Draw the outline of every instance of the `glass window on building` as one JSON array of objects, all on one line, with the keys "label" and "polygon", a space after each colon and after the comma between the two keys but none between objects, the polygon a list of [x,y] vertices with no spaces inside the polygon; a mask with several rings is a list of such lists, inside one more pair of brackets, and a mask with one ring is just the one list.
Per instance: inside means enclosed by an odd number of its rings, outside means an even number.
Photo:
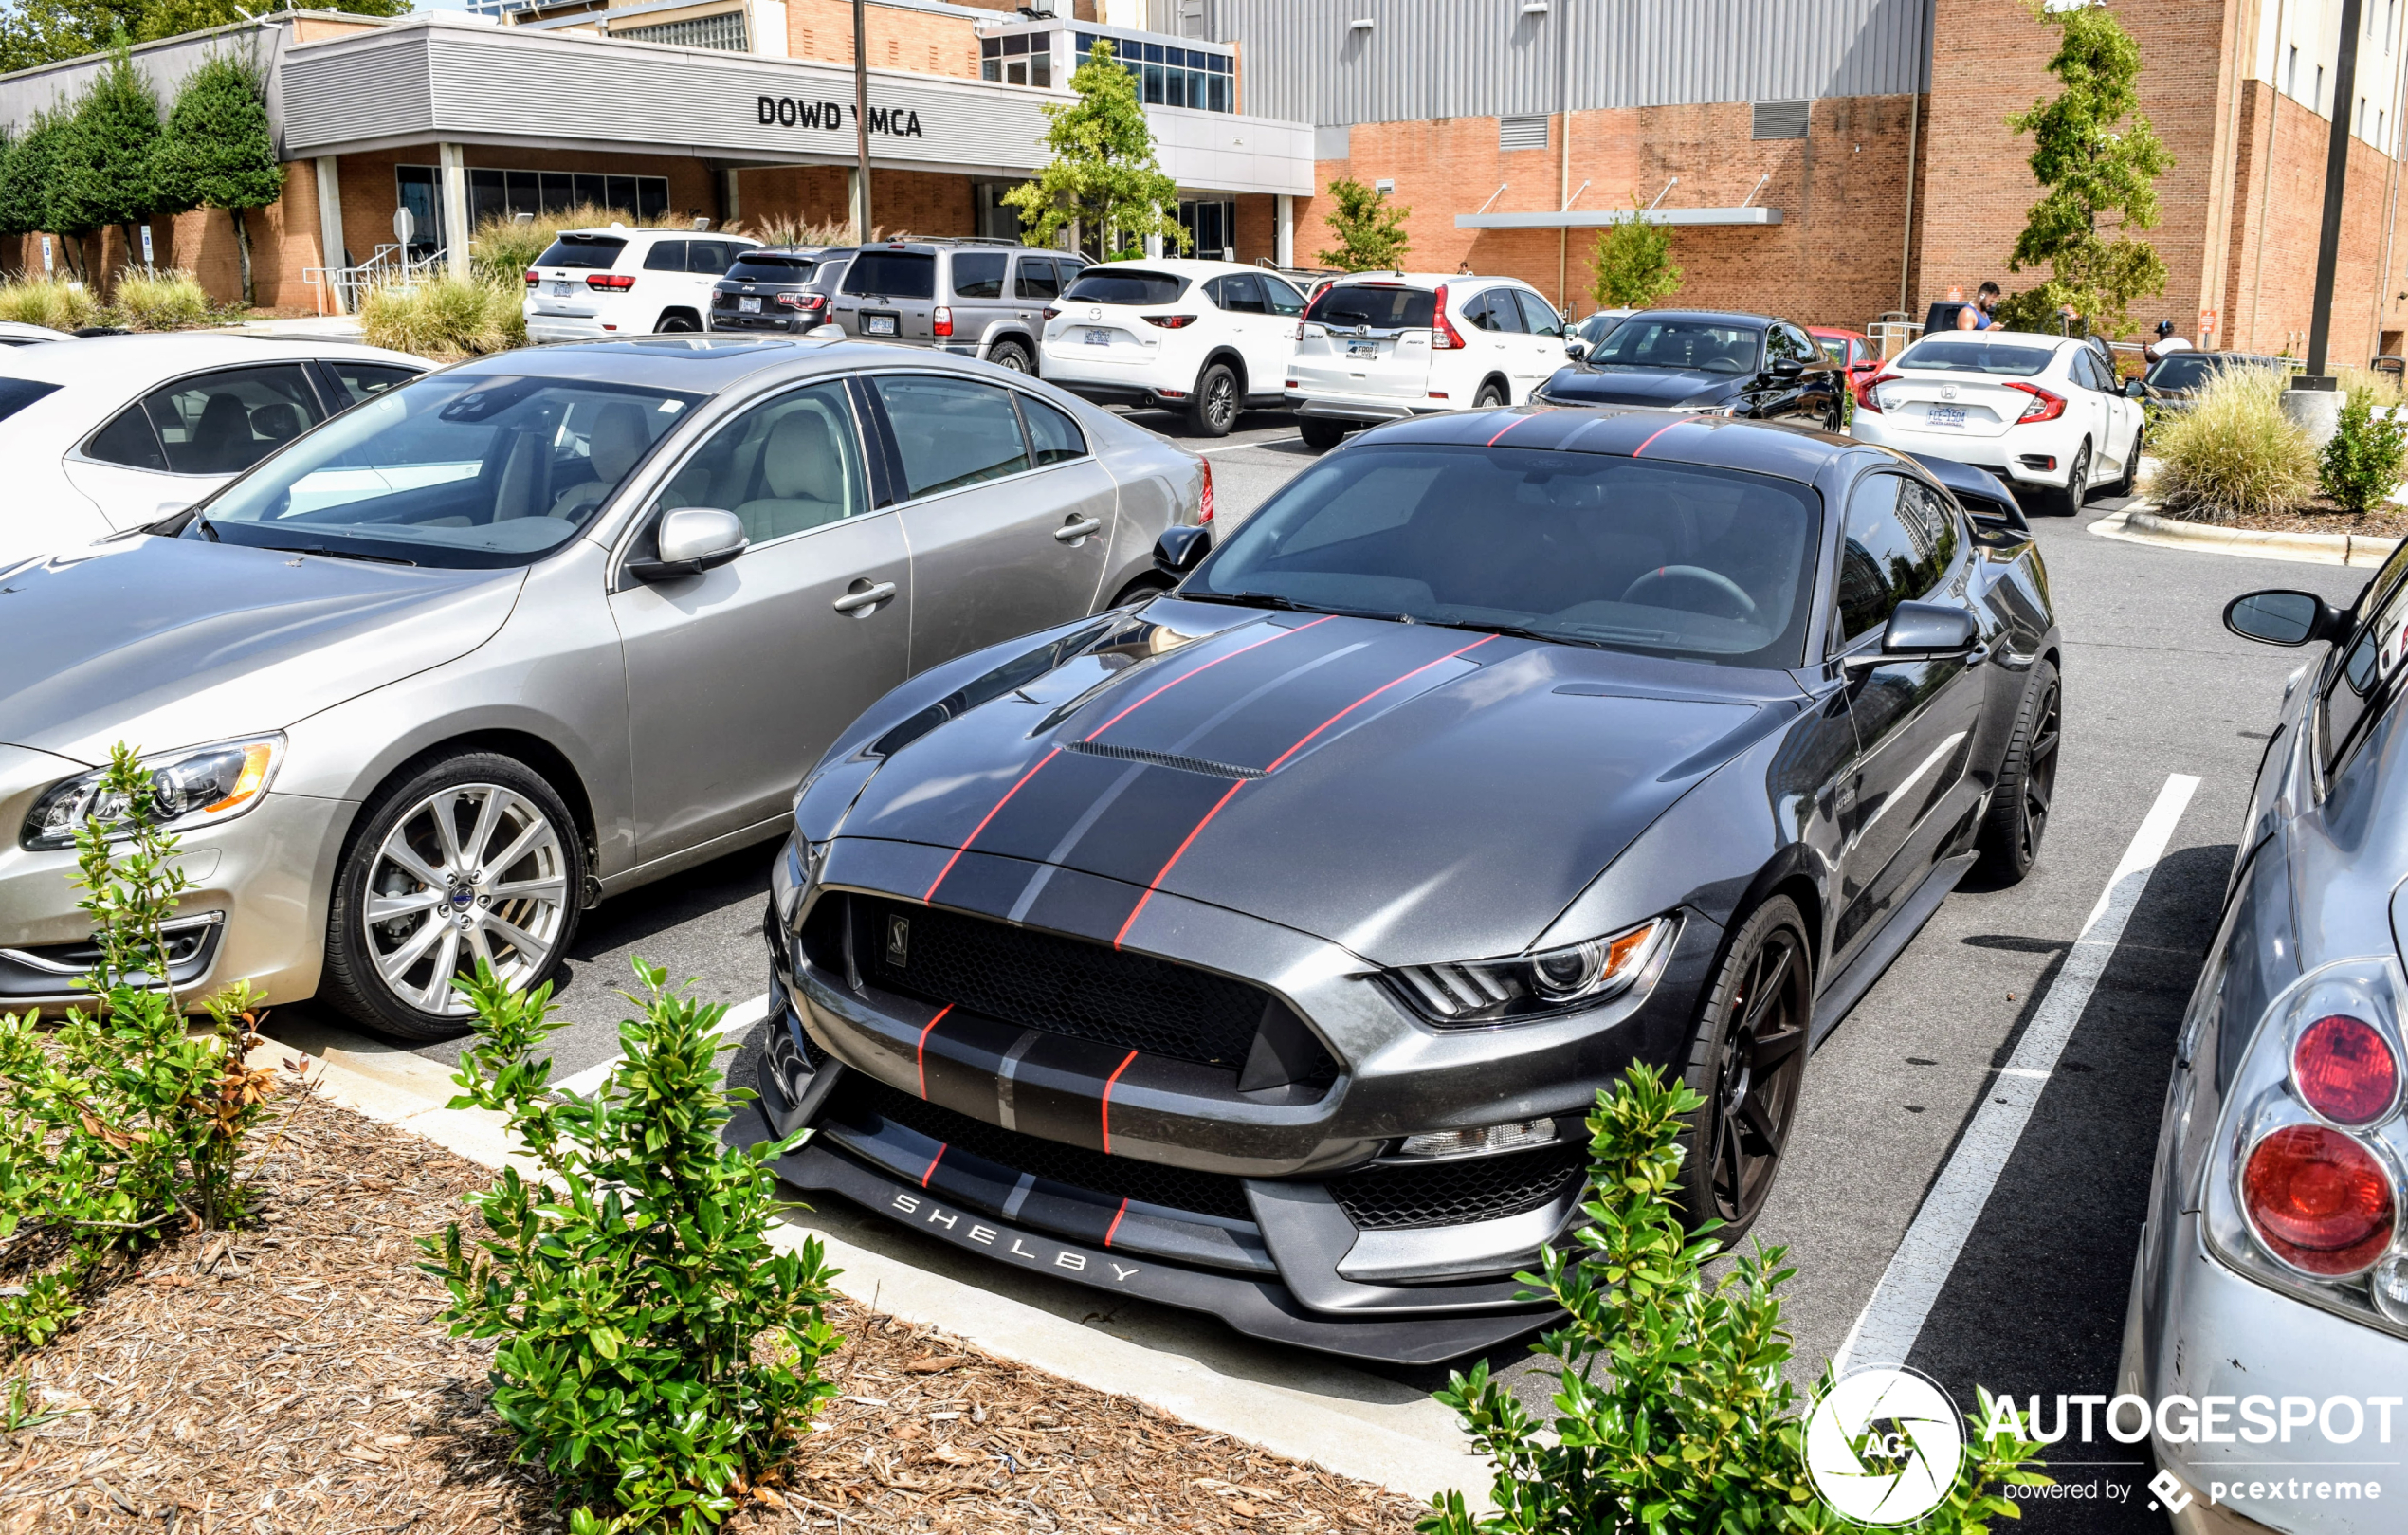
[{"label": "glass window on building", "polygon": [[[469,214],[472,227],[480,227],[490,220],[563,213],[577,208],[592,208],[632,223],[664,216],[669,207],[666,177],[591,173],[540,172],[474,166],[467,171]],[[397,206],[410,209],[414,224],[409,253],[420,259],[444,247],[439,168],[426,165],[396,166]]]},{"label": "glass window on building", "polygon": [[1145,103],[1229,113],[1236,110],[1231,57],[1197,48],[1141,43],[1121,38],[1104,39],[1097,33],[1081,32],[1074,35],[1075,63],[1085,64],[1098,41],[1110,41],[1115,56],[1139,77],[1140,95]]},{"label": "glass window on building", "polygon": [[1050,89],[1052,82],[1051,33],[1021,33],[981,40],[981,77],[986,81]]},{"label": "glass window on building", "polygon": [[1190,236],[1191,244],[1185,254],[1199,259],[1235,260],[1235,202],[1231,200],[1182,199],[1178,209],[1178,221]]},{"label": "glass window on building", "polygon": [[615,39],[744,52],[751,51],[744,9],[738,9],[648,26],[612,27],[609,34]]}]

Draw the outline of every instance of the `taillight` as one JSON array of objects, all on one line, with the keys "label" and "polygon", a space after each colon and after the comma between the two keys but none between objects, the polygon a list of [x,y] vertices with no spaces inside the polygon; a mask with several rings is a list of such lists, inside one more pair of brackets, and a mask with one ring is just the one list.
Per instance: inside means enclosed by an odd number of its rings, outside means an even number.
[{"label": "taillight", "polygon": [[1447,312],[1448,287],[1442,284],[1435,291],[1434,297],[1432,345],[1432,350],[1463,349],[1466,344],[1461,335],[1451,324]]},{"label": "taillight", "polygon": [[1175,330],[1183,328],[1194,322],[1197,317],[1194,315],[1183,314],[1179,315],[1150,315],[1142,317],[1148,323],[1160,328]]},{"label": "taillight", "polygon": [[2372,1265],[2389,1246],[2395,1223],[2395,1195],[2385,1172],[2369,1150],[2352,1138],[2324,1125],[2293,1124],[2273,1131],[2250,1151],[2241,1180],[2244,1208],[2261,1241],[2278,1257],[2303,1271],[2322,1277],[2352,1276]]},{"label": "taillight", "polygon": [[635,281],[633,275],[610,273],[595,273],[588,276],[585,281],[590,289],[623,292],[632,288]]},{"label": "taillight", "polygon": [[2292,1080],[2302,1100],[2324,1119],[2351,1127],[2366,1125],[2385,1117],[2395,1103],[2399,1083],[2399,1068],[2388,1044],[2374,1027],[2361,1018],[2334,1014],[2318,1019],[2302,1032],[2291,1054]]},{"label": "taillight", "polygon": [[527,269],[524,274],[524,282],[529,286],[536,286],[539,281],[538,273],[533,269]]},{"label": "taillight", "polygon": [[819,309],[827,302],[824,294],[786,292],[775,295],[775,302],[781,306],[808,311]]},{"label": "taillight", "polygon": [[948,306],[938,306],[933,310],[932,324],[932,332],[935,337],[943,338],[952,336],[955,332],[952,312]]},{"label": "taillight", "polygon": [[1879,402],[1876,391],[1879,385],[1891,380],[1897,375],[1881,372],[1866,381],[1860,389],[1858,403],[1862,409],[1877,413],[1883,413],[1883,408]]},{"label": "taillight", "polygon": [[1061,311],[1058,306],[1047,305],[1041,311],[1042,320],[1049,321],[1059,317]]},{"label": "taillight", "polygon": [[2067,402],[2064,397],[2032,384],[2011,381],[2005,387],[2026,393],[2034,397],[2033,402],[2026,406],[2017,419],[2025,423],[2055,419],[2063,414]]},{"label": "taillight", "polygon": [[1205,458],[1202,462],[1202,477],[1199,502],[1200,511],[1198,525],[1210,524],[1214,518],[1215,501],[1212,462]]}]

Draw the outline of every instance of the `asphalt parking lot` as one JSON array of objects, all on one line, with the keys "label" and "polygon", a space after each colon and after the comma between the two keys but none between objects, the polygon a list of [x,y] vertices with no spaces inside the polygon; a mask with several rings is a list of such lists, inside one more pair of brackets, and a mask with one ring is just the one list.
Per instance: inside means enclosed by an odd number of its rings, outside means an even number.
[{"label": "asphalt parking lot", "polygon": [[[1912,1336],[1908,1362],[1935,1376],[1969,1413],[1978,1384],[2020,1398],[2110,1394],[2174,1032],[2217,914],[2250,779],[2293,656],[2233,638],[2218,623],[2223,602],[2254,586],[2295,586],[2346,603],[2368,573],[2164,549],[2092,537],[2083,526],[2121,503],[2101,500],[2080,520],[2043,520],[2037,527],[2066,637],[2065,731],[2052,827],[2033,874],[2011,889],[1962,886],[1815,1058],[1782,1179],[1758,1231],[1799,1270],[1786,1291],[1801,1386],[1849,1340],[1929,1190],[1954,1191],[1987,1140],[1966,1134],[1978,1112],[2019,1083],[2036,1084],[2036,1101],[1961,1244],[1943,1252],[1921,1294],[1885,1293],[1886,1337]],[[708,998],[741,1004],[766,989],[758,927],[771,844],[659,884],[587,915],[559,996],[571,1025],[556,1037],[556,1077],[612,1056],[630,953],[666,965]],[[1443,1381],[1444,1369],[1361,1375],[1244,1342],[1207,1320],[1111,1303],[1096,1292],[985,1271],[959,1254],[844,1212],[822,1212],[851,1238],[1111,1330],[1242,1375],[1318,1380],[1336,1397],[1401,1401]],[[2025,1510],[2034,1531],[2156,1530],[2143,1465],[2125,1445],[2058,1445],[2054,1474],[2092,1494]],[[1286,417],[1252,414],[1218,444],[1179,439],[1212,456],[1220,521],[1235,521],[1310,459]],[[2066,957],[2133,847],[2154,809],[2162,838],[2107,963],[2085,996]],[[2036,1073],[2017,1048],[2052,1018],[2071,1023],[2061,1051]],[[1499,1352],[1497,1364],[1528,1380],[1517,1345]],[[429,1046],[419,1054],[448,1061],[457,1046]],[[1147,412],[1134,419],[1164,430],[1171,418]],[[1523,1394],[1542,1407],[1542,1381]]]}]

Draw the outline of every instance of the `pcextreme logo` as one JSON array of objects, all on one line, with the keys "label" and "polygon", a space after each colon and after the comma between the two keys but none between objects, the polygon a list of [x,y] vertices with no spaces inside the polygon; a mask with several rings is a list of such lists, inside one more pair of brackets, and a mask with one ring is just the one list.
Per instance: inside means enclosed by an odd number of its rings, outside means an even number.
[{"label": "pcextreme logo", "polygon": [[1887,1526],[1909,1524],[1943,1501],[1958,1475],[1963,1448],[1963,1427],[1959,1413],[1943,1390],[1928,1377],[1900,1366],[1865,1366],[1841,1377],[1817,1397],[1806,1419],[1805,1461],[1815,1489],[1835,1512],[1861,1525]]}]

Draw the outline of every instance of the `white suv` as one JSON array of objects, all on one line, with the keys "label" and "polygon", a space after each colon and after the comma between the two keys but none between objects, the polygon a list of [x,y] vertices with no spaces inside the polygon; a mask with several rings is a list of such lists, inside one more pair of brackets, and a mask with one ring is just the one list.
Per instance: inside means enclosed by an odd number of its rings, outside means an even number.
[{"label": "white suv", "polygon": [[1388,272],[1354,274],[1324,288],[1310,304],[1288,375],[1286,401],[1297,411],[1304,443],[1320,451],[1334,447],[1352,427],[1421,414],[1523,403],[1567,361],[1561,319],[1534,288],[1508,278]]},{"label": "white suv", "polygon": [[607,228],[563,231],[524,274],[527,292],[523,311],[532,342],[588,340],[609,336],[703,330],[714,287],[739,253],[757,247],[760,242],[741,236],[688,229],[630,228],[615,223]]},{"label": "white suv", "polygon": [[1039,370],[1042,378],[1095,402],[1164,407],[1186,411],[1192,431],[1210,437],[1226,435],[1246,405],[1276,406],[1283,402],[1304,299],[1286,280],[1268,271],[1222,261],[1163,260],[1107,264],[1084,271],[1046,312]]}]

